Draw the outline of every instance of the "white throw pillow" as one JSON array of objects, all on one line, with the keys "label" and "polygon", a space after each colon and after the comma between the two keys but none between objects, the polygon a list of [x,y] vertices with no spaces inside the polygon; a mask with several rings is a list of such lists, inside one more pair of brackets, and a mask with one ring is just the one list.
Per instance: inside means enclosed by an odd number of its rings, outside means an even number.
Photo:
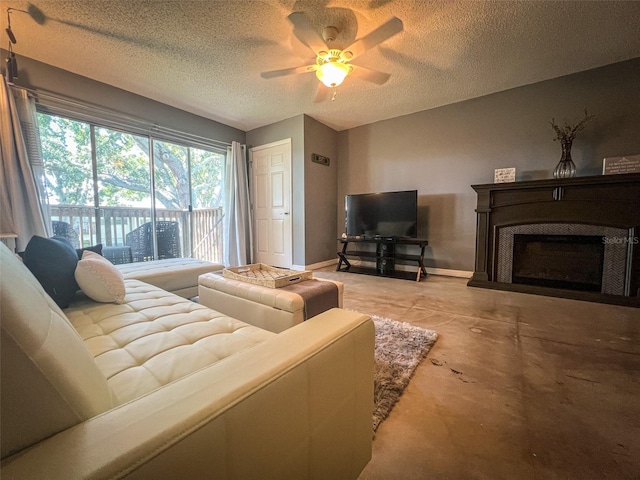
[{"label": "white throw pillow", "polygon": [[123,303],[125,295],[125,289],[123,275],[113,264],[99,254],[89,251],[84,251],[82,258],[78,263],[75,272],[75,278],[82,291],[88,296],[95,301],[105,303],[115,303],[119,304]]}]

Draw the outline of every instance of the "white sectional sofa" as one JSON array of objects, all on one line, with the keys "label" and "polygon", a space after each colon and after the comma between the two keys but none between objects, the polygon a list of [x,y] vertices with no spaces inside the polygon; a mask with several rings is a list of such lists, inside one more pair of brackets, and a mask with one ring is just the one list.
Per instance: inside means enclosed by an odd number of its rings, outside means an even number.
[{"label": "white sectional sofa", "polygon": [[1,479],[166,479],[355,479],[371,457],[374,327],[368,316],[335,308],[278,334],[246,324],[137,279],[125,279],[126,294],[122,303],[98,303],[80,294],[62,311],[18,258],[0,243],[1,320]]},{"label": "white sectional sofa", "polygon": [[212,263],[191,258],[174,258],[168,259],[121,264],[115,266],[123,274],[124,279],[136,279],[148,283],[185,298],[191,298],[198,295],[198,279],[200,275],[218,271],[221,272],[224,268],[223,264]]}]

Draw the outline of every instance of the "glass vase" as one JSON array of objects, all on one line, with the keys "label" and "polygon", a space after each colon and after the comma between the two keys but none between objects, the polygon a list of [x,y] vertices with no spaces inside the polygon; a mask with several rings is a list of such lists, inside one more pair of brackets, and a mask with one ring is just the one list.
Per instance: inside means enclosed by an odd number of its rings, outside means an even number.
[{"label": "glass vase", "polygon": [[572,141],[565,139],[561,140],[562,154],[561,158],[559,162],[555,168],[553,174],[554,178],[570,178],[575,176],[576,172],[576,167],[571,157],[571,153]]}]

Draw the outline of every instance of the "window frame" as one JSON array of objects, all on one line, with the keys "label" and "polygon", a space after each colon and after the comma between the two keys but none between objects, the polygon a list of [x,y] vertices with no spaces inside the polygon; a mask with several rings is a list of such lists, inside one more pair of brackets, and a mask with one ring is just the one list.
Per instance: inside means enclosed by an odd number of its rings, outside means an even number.
[{"label": "window frame", "polygon": [[[97,177],[96,128],[103,128],[129,135],[135,135],[145,137],[149,142],[149,171],[151,178],[150,192],[151,196],[151,217],[155,230],[156,214],[156,197],[154,177],[155,170],[154,155],[154,142],[162,142],[175,145],[186,149],[187,155],[190,199],[188,207],[189,214],[193,213],[193,188],[191,174],[193,149],[209,152],[220,155],[226,159],[228,143],[214,140],[183,132],[161,127],[123,114],[78,103],[69,108],[70,101],[55,99],[51,101],[36,101],[36,113],[65,118],[69,120],[85,123],[89,126],[91,134],[91,161],[93,189],[93,205],[96,225],[100,224],[100,205],[98,193]],[[97,244],[101,242],[102,233],[101,228],[96,228],[96,235]],[[184,246],[190,252],[194,238],[189,238],[189,245]],[[224,177],[220,186],[224,191]],[[157,254],[157,248],[154,240],[154,250]],[[192,231],[192,224],[188,229]]]}]

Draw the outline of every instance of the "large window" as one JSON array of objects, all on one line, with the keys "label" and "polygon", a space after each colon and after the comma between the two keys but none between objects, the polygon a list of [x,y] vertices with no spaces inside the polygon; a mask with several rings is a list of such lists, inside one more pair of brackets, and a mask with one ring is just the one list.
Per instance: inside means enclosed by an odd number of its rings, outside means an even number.
[{"label": "large window", "polygon": [[70,240],[79,247],[100,243],[113,255],[129,256],[135,261],[191,256],[215,262],[222,262],[221,220],[222,187],[225,155],[220,152],[171,143],[144,135],[138,135],[45,113],[38,113],[38,119],[51,217],[55,233],[69,232]]}]

